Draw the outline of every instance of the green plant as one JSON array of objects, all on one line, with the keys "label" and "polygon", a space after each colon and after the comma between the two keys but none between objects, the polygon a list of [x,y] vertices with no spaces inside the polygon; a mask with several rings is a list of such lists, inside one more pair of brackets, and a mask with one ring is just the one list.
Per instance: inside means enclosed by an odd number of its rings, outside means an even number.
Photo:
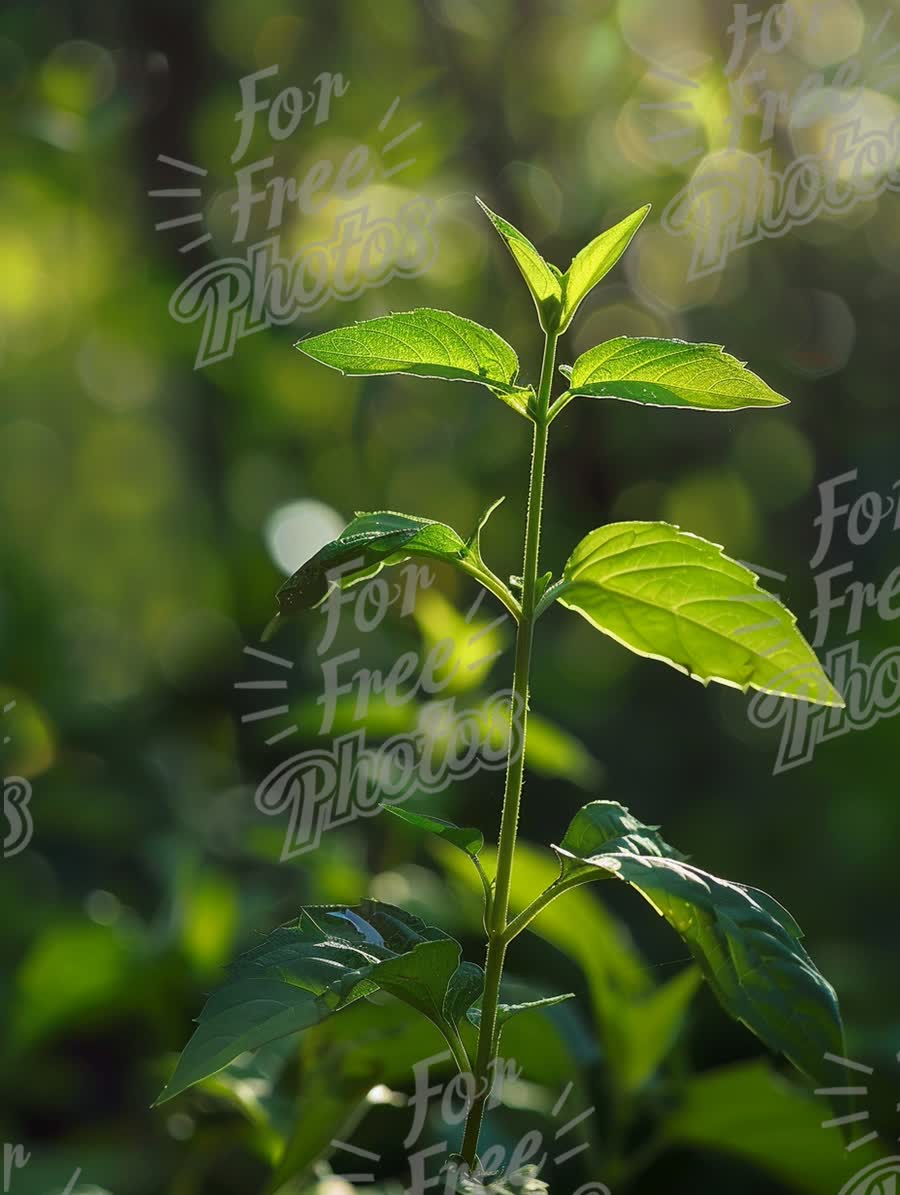
[{"label": "green plant", "polygon": [[462,959],[458,942],[399,908],[369,900],[355,907],[311,905],[236,961],[227,982],[212,995],[161,1099],[167,1099],[228,1066],[240,1053],[313,1025],[381,989],[428,1017],[444,1038],[460,1073],[474,1075],[473,1093],[460,1151],[467,1165],[475,1165],[491,1066],[498,1056],[502,1027],[515,1015],[568,998],[563,995],[511,1005],[500,1002],[504,965],[510,944],[562,894],[593,880],[620,880],[637,890],[680,934],[724,1009],[807,1074],[818,1076],[825,1053],[841,1053],[842,1031],[836,996],[802,947],[799,926],[775,899],[700,870],[618,803],[594,800],[578,811],[557,847],[558,871],[515,917],[510,910],[527,733],[532,647],[536,623],[558,602],[638,654],[660,660],[696,678],[835,706],[843,705],[785,606],[759,588],[757,577],[714,544],[662,522],[625,522],[593,529],[573,550],[558,580],[540,569],[539,556],[545,468],[550,427],[571,401],[580,396],[713,411],[779,406],[787,401],[717,345],[621,336],[581,355],[571,367],[560,367],[569,385],[554,401],[551,394],[558,342],[585,297],[621,257],[649,210],[645,206],[591,242],[561,274],[510,223],[484,209],[512,255],[534,299],[545,344],[537,389],[518,383],[518,356],[495,332],[449,312],[424,309],[379,318],[303,340],[297,347],[308,357],[352,375],[402,373],[482,384],[534,427],[522,576],[505,584],[484,561],[480,536],[497,502],[492,504],[466,539],[442,522],[385,511],[357,515],[342,534],[303,565],[278,593],[280,619],[319,606],[335,584],[345,588],[410,557],[440,561],[460,569],[497,598],[517,622],[508,760],[493,877],[482,864],[483,834],[422,813],[391,807],[390,813],[458,848],[472,863],[482,893],[486,945],[485,968]]}]

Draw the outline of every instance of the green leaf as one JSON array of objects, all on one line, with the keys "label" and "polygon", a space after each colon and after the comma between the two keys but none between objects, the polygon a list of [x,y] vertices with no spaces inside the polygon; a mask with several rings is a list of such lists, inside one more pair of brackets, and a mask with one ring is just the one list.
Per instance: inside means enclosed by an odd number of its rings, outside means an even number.
[{"label": "green leaf", "polygon": [[563,278],[563,304],[559,332],[566,329],[580,304],[597,283],[608,273],[620,258],[650,210],[649,204],[642,207],[594,239],[574,257]]},{"label": "green leaf", "polygon": [[622,1013],[628,1030],[629,1049],[626,1055],[622,1078],[626,1091],[635,1093],[645,1086],[668,1056],[675,1045],[683,1028],[690,1004],[702,979],[701,972],[695,966],[689,966],[644,997],[640,997],[625,1006]]},{"label": "green leaf", "polygon": [[530,389],[514,385],[520,367],[516,353],[496,332],[450,312],[424,308],[365,321],[319,334],[296,343],[295,348],[314,359],[346,374],[360,376],[402,373],[432,378],[483,383],[521,413],[526,414]]},{"label": "green leaf", "polygon": [[[334,1140],[348,1141],[369,1107],[366,1095],[376,1084],[401,1085],[407,1082],[415,1064],[447,1050],[437,1027],[422,1017],[411,1017],[406,1005],[392,1000],[379,1007],[367,1000],[359,1001],[306,1032],[300,1038],[302,1076],[294,1118],[294,1130],[279,1157],[277,1169],[268,1187],[269,1195],[279,1190],[294,1176],[328,1155]],[[449,1079],[456,1069],[448,1055],[446,1064],[433,1063],[433,1073]]]},{"label": "green leaf", "polygon": [[795,921],[773,898],[757,890],[725,881],[670,855],[670,849],[650,827],[643,827],[621,806],[611,802],[593,802],[578,812],[557,851],[561,865],[561,882],[588,880],[595,869],[604,878],[616,878],[634,887],[683,938],[724,1009],[754,1032],[769,1048],[784,1054],[801,1070],[814,1077],[822,1078],[828,1065],[823,1059],[827,1053],[840,1054],[843,1048],[843,1031],[836,995],[800,944],[801,932]]},{"label": "green leaf", "polygon": [[[627,929],[588,891],[576,888],[548,904],[530,926],[531,931],[576,961],[584,972],[589,985],[594,1013],[610,1066],[618,1074],[624,1074],[630,1049],[630,1022],[626,1021],[625,1008],[652,991],[651,977]],[[519,913],[533,900],[535,893],[545,890],[558,879],[559,867],[547,856],[521,840],[516,846],[516,862],[511,881],[510,904],[512,913]],[[444,868],[473,895],[481,896],[481,885],[474,871],[457,851],[436,844],[436,852]],[[486,847],[481,857],[488,872],[496,868],[496,850]],[[518,1024],[507,1030],[506,1044],[511,1056],[521,1060],[520,1055],[512,1050],[511,1039],[518,1036]],[[480,919],[480,905],[473,902],[472,913]]]},{"label": "green leaf", "polygon": [[280,927],[230,965],[228,979],[209,998],[171,1079],[156,1102],[160,1104],[228,1065],[238,1055],[290,1033],[308,1028],[350,1004],[381,989],[412,1006],[441,1027],[444,1001],[451,978],[459,967],[461,948],[455,940],[404,911],[381,902],[366,901],[353,908],[336,905],[304,907],[297,921]]},{"label": "green leaf", "polygon": [[720,546],[661,521],[611,524],[594,531],[581,541],[567,562],[561,582],[546,594],[579,613],[598,629],[638,654],[665,662],[707,685],[711,679],[745,691],[749,688],[829,706],[843,707],[843,702],[822,669],[812,649],[796,629],[796,618],[772,595],[760,589],[755,573],[724,555]]},{"label": "green leaf", "polygon": [[529,715],[525,757],[526,766],[532,771],[547,777],[562,777],[586,790],[596,792],[605,772],[603,766],[578,739],[551,721],[532,711]]},{"label": "green leaf", "polygon": [[392,805],[382,804],[382,809],[410,825],[422,830],[438,835],[473,857],[478,855],[484,845],[484,835],[476,828],[470,827],[462,828],[449,821],[427,814]]},{"label": "green leaf", "polygon": [[443,1001],[443,1015],[446,1022],[456,1027],[461,1020],[469,1014],[472,1005],[481,998],[484,988],[484,970],[476,964],[464,960],[451,978]]},{"label": "green leaf", "polygon": [[[706,1151],[712,1150],[746,1160],[794,1190],[811,1195],[834,1195],[844,1183],[881,1155],[883,1150],[870,1143],[848,1154],[839,1133],[823,1131],[823,1102],[784,1080],[765,1063],[755,1062],[735,1065],[690,1078],[684,1088],[681,1100],[663,1127],[666,1139],[677,1145]],[[859,1195],[889,1190],[869,1181],[851,1189]],[[883,1178],[899,1171],[884,1169]]]},{"label": "green leaf", "polygon": [[500,497],[489,504],[482,512],[478,519],[475,529],[466,542],[466,548],[478,562],[482,562],[480,537],[483,529],[496,509],[505,501],[505,497]]},{"label": "green leaf", "polygon": [[484,617],[462,613],[433,586],[417,595],[413,616],[423,636],[423,658],[431,660],[434,666],[429,670],[435,691],[440,691],[442,699],[479,689],[487,678],[510,638],[509,629],[492,611],[484,610]]},{"label": "green leaf", "polygon": [[176,1096],[194,1084],[220,1071],[245,1051],[255,1050],[276,1038],[310,1027],[332,1011],[312,993],[277,978],[261,976],[227,983],[209,997],[198,1021],[198,1027],[181,1056],[171,1079],[155,1102],[156,1106]]},{"label": "green leaf", "polygon": [[578,358],[572,368],[560,367],[570,375],[571,396],[608,397],[647,405],[729,411],[750,407],[777,407],[788,402],[742,363],[715,344],[694,344],[675,339],[616,337],[588,351]]},{"label": "green leaf", "polygon": [[[500,1029],[513,1017],[525,1012],[554,1006],[575,997],[574,993],[565,993],[548,997],[512,1004],[499,1003],[497,1011],[497,1025]],[[468,1009],[467,1015],[469,1020],[476,1028],[480,1027],[482,1011],[480,1001]]]},{"label": "green leaf", "polygon": [[385,566],[401,563],[411,557],[436,560],[454,565],[484,583],[511,608],[516,608],[516,601],[502,583],[486,570],[481,560],[452,528],[436,521],[388,511],[357,514],[337,539],[324,546],[300,567],[279,589],[276,596],[281,619],[318,606],[335,587],[346,588],[372,577]]},{"label": "green leaf", "polygon": [[288,1035],[264,1046],[253,1054],[244,1053],[222,1070],[202,1081],[198,1086],[199,1090],[228,1104],[240,1111],[255,1128],[255,1145],[273,1164],[282,1151],[283,1145],[293,1127],[291,1101],[276,1087],[288,1064],[297,1056],[298,1036]]},{"label": "green leaf", "polygon": [[575,855],[594,855],[601,849],[625,850],[635,854],[674,858],[682,860],[687,858],[665,841],[658,832],[659,826],[648,826],[641,822],[619,803],[610,801],[594,801],[581,808],[570,823],[563,844],[567,851]]},{"label": "green leaf", "polygon": [[476,196],[476,201],[492,223],[504,241],[519,269],[533,297],[542,326],[546,331],[555,328],[560,314],[562,298],[561,276],[558,270],[545,261],[532,242],[507,221],[493,212]]}]

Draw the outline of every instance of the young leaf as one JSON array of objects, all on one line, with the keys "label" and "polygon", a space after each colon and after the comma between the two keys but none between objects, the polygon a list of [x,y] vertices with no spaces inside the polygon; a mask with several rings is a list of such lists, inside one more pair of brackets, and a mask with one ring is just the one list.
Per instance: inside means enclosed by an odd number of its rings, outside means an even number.
[{"label": "young leaf", "polygon": [[391,805],[382,804],[384,811],[417,828],[437,835],[474,857],[480,852],[484,844],[484,837],[478,829],[472,827],[462,828],[449,821],[430,815]]},{"label": "young leaf", "polygon": [[560,333],[567,328],[579,305],[590,291],[612,268],[620,258],[650,210],[649,204],[639,209],[611,228],[600,234],[575,256],[563,277],[563,302],[559,329]]},{"label": "young leaf", "polygon": [[399,908],[370,899],[353,908],[337,905],[304,907],[297,921],[280,927],[231,965],[227,979],[209,998],[171,1079],[156,1102],[160,1104],[227,1066],[238,1055],[290,1033],[311,1027],[349,1004],[380,989],[391,993],[443,1028],[443,1005],[450,982],[460,963],[461,948],[454,939]]},{"label": "young leaf", "polygon": [[729,355],[719,345],[687,343],[681,340],[622,336],[608,341],[581,355],[570,370],[563,366],[562,371],[570,373],[570,396],[608,397],[647,405],[729,411],[750,407],[773,407],[786,404],[788,400],[775,392],[763,380],[746,368],[746,364]]},{"label": "young leaf", "polygon": [[483,510],[478,519],[475,529],[466,541],[466,548],[478,562],[482,562],[480,538],[483,530],[495,510],[505,501],[505,497],[500,497],[492,502]]},{"label": "young leaf", "polygon": [[532,295],[543,328],[548,331],[556,326],[560,314],[562,295],[562,285],[559,271],[546,262],[530,240],[504,219],[493,212],[476,196],[476,201],[492,223],[504,241],[519,269]]},{"label": "young leaf", "polygon": [[650,827],[642,827],[621,806],[608,802],[595,802],[578,811],[557,852],[560,859],[562,884],[598,878],[618,879],[633,886],[684,939],[725,1011],[752,1030],[768,1047],[787,1056],[801,1071],[821,1079],[829,1066],[823,1060],[826,1053],[842,1054],[843,1031],[836,995],[800,944],[801,932],[793,918],[769,895],[719,878],[667,854],[669,848]]},{"label": "young leaf", "polygon": [[[554,1006],[575,997],[574,993],[566,993],[514,1004],[498,1003],[497,1014],[497,1022],[498,1028],[502,1027],[509,1019],[521,1013]],[[467,1016],[469,1020],[476,1028],[480,1027],[482,1011],[480,1001],[468,1009]]]},{"label": "young leaf", "polygon": [[515,385],[519,364],[515,351],[498,334],[472,321],[449,312],[424,308],[365,321],[320,334],[295,343],[298,350],[318,361],[349,375],[371,375],[395,373],[413,374],[423,377],[484,383],[521,413],[526,413],[530,390]]},{"label": "young leaf", "polygon": [[456,1027],[462,1019],[467,1016],[474,1002],[480,1000],[484,987],[484,970],[476,964],[464,960],[450,979],[443,1003],[443,1015],[445,1022]]},{"label": "young leaf", "polygon": [[[357,514],[337,539],[327,544],[301,566],[279,589],[276,598],[282,616],[313,608],[323,600],[337,581],[344,588],[370,577],[386,564],[394,564],[413,556],[434,559],[456,564],[466,555],[466,545],[456,532],[447,525],[423,518],[386,511]],[[340,568],[355,561],[360,562],[351,569]]]},{"label": "young leaf", "polygon": [[485,583],[515,612],[517,602],[501,582],[487,571],[481,560],[453,529],[444,524],[423,518],[386,511],[357,515],[336,540],[326,545],[300,567],[278,590],[276,597],[281,619],[312,608],[322,602],[336,585],[347,588],[374,575],[384,566],[400,563],[411,557],[431,559],[452,564]]},{"label": "young leaf", "polygon": [[755,573],[724,555],[719,546],[663,522],[630,522],[609,525],[591,532],[573,551],[560,582],[547,593],[586,618],[593,626],[639,654],[665,662],[705,684],[712,680],[744,690],[749,688],[828,706],[844,705],[822,669],[811,648],[797,630],[795,617],[772,595],[760,589]]}]

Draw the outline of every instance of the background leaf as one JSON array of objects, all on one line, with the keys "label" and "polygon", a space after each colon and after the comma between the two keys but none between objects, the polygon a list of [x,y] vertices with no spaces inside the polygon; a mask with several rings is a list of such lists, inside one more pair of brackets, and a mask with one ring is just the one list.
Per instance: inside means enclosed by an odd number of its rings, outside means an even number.
[{"label": "background leaf", "polygon": [[[776,1177],[796,1191],[816,1195],[836,1195],[844,1182],[883,1153],[877,1145],[868,1144],[847,1154],[839,1131],[822,1129],[824,1101],[790,1084],[764,1062],[752,1062],[731,1066],[687,1079],[677,1107],[664,1125],[665,1137],[674,1144],[730,1154],[752,1163],[759,1171]],[[875,1193],[875,1186],[864,1188]]]},{"label": "background leaf", "polygon": [[796,629],[796,619],[776,598],[759,587],[757,577],[749,569],[725,556],[719,546],[663,522],[630,522],[607,525],[592,532],[572,552],[555,595],[562,604],[577,611],[598,629],[639,654],[665,662],[704,683],[715,680],[745,691],[749,688],[831,706],[844,705],[822,669],[812,649]]},{"label": "background leaf", "polygon": [[300,1040],[301,1080],[293,1118],[294,1128],[281,1153],[268,1191],[275,1193],[291,1178],[331,1152],[334,1139],[347,1140],[371,1107],[366,1094],[377,1085],[408,1084],[416,1062],[447,1052],[445,1064],[433,1063],[433,1074],[449,1078],[455,1068],[438,1029],[425,1018],[410,1016],[407,1005],[388,997],[385,1004],[377,1007],[368,1001],[358,1002],[303,1034]]},{"label": "background leaf", "polygon": [[629,1049],[625,1055],[622,1078],[626,1091],[633,1093],[645,1086],[664,1062],[677,1042],[685,1024],[691,1002],[702,979],[702,974],[697,967],[689,966],[645,996],[637,997],[623,1007],[621,1015],[626,1024]]},{"label": "background leaf", "polygon": [[639,338],[622,336],[608,341],[582,354],[571,369],[563,368],[569,374],[572,394],[598,398],[607,397],[651,405],[713,410],[733,410],[750,407],[777,407],[788,402],[742,363],[715,344],[694,344],[675,339]]}]

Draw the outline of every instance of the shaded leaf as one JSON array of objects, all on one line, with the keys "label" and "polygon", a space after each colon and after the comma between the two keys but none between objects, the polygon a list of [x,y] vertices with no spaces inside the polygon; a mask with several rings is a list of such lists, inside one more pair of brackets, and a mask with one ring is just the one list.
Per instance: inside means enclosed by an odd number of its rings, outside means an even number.
[{"label": "shaded leaf", "polygon": [[472,1005],[481,998],[484,988],[484,970],[476,964],[464,960],[451,978],[444,998],[443,1011],[444,1019],[455,1027],[470,1011]]},{"label": "shaded leaf", "polygon": [[369,375],[403,373],[424,377],[484,383],[521,413],[525,413],[531,389],[515,386],[519,365],[516,353],[496,332],[450,312],[423,308],[407,312],[393,314],[325,332],[298,342],[295,348],[318,361],[349,375]]},{"label": "shaded leaf", "polygon": [[639,654],[662,661],[707,684],[711,679],[743,690],[753,689],[831,706],[843,706],[843,701],[826,676],[813,651],[797,629],[795,616],[775,597],[760,588],[755,573],[725,555],[718,545],[663,522],[629,522],[608,525],[591,532],[575,549],[565,567],[563,579],[545,595],[578,612],[595,627]]},{"label": "shaded leaf", "polygon": [[611,802],[594,802],[578,812],[557,851],[563,881],[590,879],[593,868],[604,878],[616,878],[632,885],[683,938],[723,1007],[734,1018],[744,1023],[771,1049],[786,1055],[800,1070],[817,1078],[823,1074],[825,1053],[842,1053],[843,1031],[836,995],[800,944],[801,931],[794,920],[771,896],[714,876],[666,853],[666,844],[647,826],[635,831],[635,820],[623,807]]},{"label": "shaded leaf", "polygon": [[300,567],[278,590],[277,601],[282,616],[315,607],[325,598],[336,583],[345,588],[371,576],[386,564],[398,563],[412,556],[457,563],[466,553],[465,543],[453,529],[439,522],[389,511],[357,514],[337,539],[325,545]]},{"label": "shaded leaf", "polygon": [[476,828],[470,827],[462,828],[449,821],[427,814],[407,809],[403,807],[383,804],[382,808],[387,812],[414,827],[438,835],[472,856],[476,856],[485,844],[483,834]]},{"label": "shaded leaf", "polygon": [[741,362],[714,344],[694,344],[675,339],[623,337],[613,339],[590,350],[578,358],[571,370],[561,367],[570,375],[571,394],[599,398],[608,397],[649,405],[725,411],[751,407],[772,407],[786,404],[788,400],[778,394]]},{"label": "shaded leaf", "polygon": [[460,945],[450,937],[400,909],[377,901],[366,901],[353,908],[342,906],[310,906],[303,909],[297,921],[278,928],[230,966],[228,979],[210,996],[198,1020],[198,1025],[157,1103],[167,1101],[205,1077],[218,1072],[240,1054],[285,1035],[308,1028],[362,997],[384,989],[441,1025],[446,989],[460,962]]},{"label": "shaded leaf", "polygon": [[[504,1026],[507,1021],[521,1013],[551,1007],[575,997],[573,992],[562,994],[513,1004],[499,1003],[497,1013],[497,1022],[498,1028]],[[482,1011],[480,1001],[468,1009],[467,1017],[476,1028],[480,1026]]]},{"label": "shaded leaf", "polygon": [[487,573],[480,559],[451,527],[436,521],[389,511],[357,514],[337,539],[324,546],[302,565],[279,589],[276,596],[280,619],[313,608],[322,602],[335,587],[346,588],[372,577],[385,566],[400,563],[411,557],[436,560],[454,565],[485,583],[503,600],[515,605],[515,601],[498,580]]},{"label": "shaded leaf", "polygon": [[579,305],[590,291],[612,268],[620,258],[650,210],[649,204],[639,209],[595,238],[574,257],[562,280],[564,296],[559,330],[563,332],[567,328]]}]

